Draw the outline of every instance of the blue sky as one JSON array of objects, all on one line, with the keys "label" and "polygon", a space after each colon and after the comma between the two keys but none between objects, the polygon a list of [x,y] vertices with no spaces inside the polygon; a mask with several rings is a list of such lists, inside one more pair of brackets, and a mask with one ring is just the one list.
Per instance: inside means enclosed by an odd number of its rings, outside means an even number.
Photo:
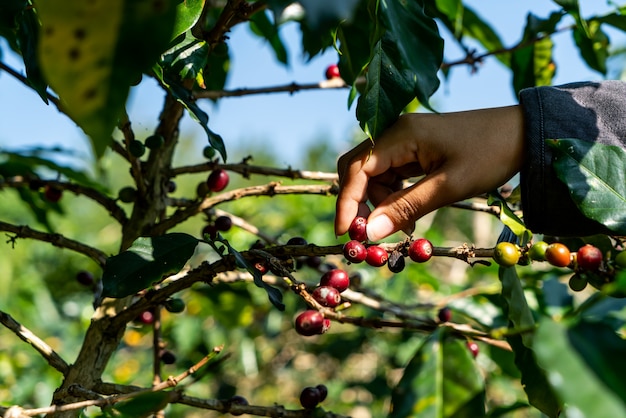
[{"label": "blue sky", "polygon": [[[232,158],[242,158],[249,143],[263,142],[278,155],[278,163],[297,167],[305,144],[326,137],[338,153],[347,150],[358,128],[354,108],[347,109],[347,90],[325,90],[290,94],[286,93],[223,99],[217,107],[208,103],[201,105],[210,114],[210,127],[224,137],[228,150],[241,149],[241,153]],[[46,106],[37,95],[6,74],[0,73],[0,146],[14,149],[35,145],[62,145],[84,155],[89,155],[89,145],[79,129],[52,106]],[[336,52],[332,49],[309,62],[305,62],[299,48],[299,34],[293,26],[286,25],[281,31],[290,53],[290,66],[286,68],[276,62],[271,51],[261,39],[251,35],[247,27],[239,26],[231,34],[232,71],[226,88],[259,87],[287,84],[292,82],[305,83],[322,81],[326,66],[337,61]],[[494,59],[487,59],[475,74],[471,74],[468,67],[453,68],[449,81],[443,81],[432,102],[439,111],[452,111],[514,104],[517,100],[510,87],[510,74]],[[465,2],[494,26],[507,46],[515,43],[521,35],[528,10],[543,18],[559,7],[549,0],[474,0]],[[164,95],[152,80],[147,79],[133,92],[128,108],[134,127],[139,138],[147,136],[156,123]],[[555,36],[555,57],[558,67],[555,83],[600,79],[601,75],[585,68],[573,46],[569,32]],[[201,149],[206,140],[203,131],[186,116],[182,129],[182,136],[194,138],[194,145]],[[600,0],[580,0],[584,16],[608,10],[608,6]],[[3,45],[3,61],[19,69],[19,63]],[[450,48],[445,57],[449,60],[462,58],[462,52]]]}]

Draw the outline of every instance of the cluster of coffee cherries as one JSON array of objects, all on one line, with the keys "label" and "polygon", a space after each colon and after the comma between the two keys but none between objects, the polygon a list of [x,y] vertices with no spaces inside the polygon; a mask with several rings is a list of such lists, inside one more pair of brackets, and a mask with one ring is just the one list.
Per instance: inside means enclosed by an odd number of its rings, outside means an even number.
[{"label": "cluster of coffee cherries", "polygon": [[420,263],[426,262],[432,257],[433,251],[433,247],[431,242],[424,238],[419,238],[411,241],[408,247],[392,251],[390,255],[385,249],[378,245],[374,244],[367,244],[367,232],[366,234],[367,221],[365,217],[357,216],[352,222],[349,228],[348,232],[350,239],[343,247],[343,253],[345,258],[351,263],[358,263],[365,262],[370,265],[376,267],[381,267],[385,265],[394,273],[398,273],[405,268],[405,256],[407,256],[413,261]]},{"label": "cluster of coffee cherries", "polygon": [[499,242],[494,249],[493,258],[495,262],[502,266],[509,267],[518,264],[524,265],[533,261],[546,262],[555,267],[568,268],[574,271],[568,282],[570,288],[574,291],[582,291],[589,284],[599,289],[613,281],[617,271],[626,269],[626,250],[619,250],[612,258],[610,253],[605,254],[597,247],[591,244],[584,244],[575,251],[571,251],[564,243],[558,242],[548,243],[544,241],[539,241],[521,249],[518,245],[508,242]]},{"label": "cluster of coffee cherries", "polygon": [[327,388],[324,384],[320,384],[314,387],[306,387],[301,391],[300,398],[300,402],[303,408],[307,409],[311,409],[315,408],[318,404],[322,402],[326,399],[328,392]]}]

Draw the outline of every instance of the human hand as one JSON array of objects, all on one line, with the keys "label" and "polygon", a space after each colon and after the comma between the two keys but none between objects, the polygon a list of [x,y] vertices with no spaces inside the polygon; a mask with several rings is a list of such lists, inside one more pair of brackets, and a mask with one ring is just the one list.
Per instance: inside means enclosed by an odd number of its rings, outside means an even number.
[{"label": "human hand", "polygon": [[[505,107],[441,114],[416,113],[403,115],[373,143],[368,139],[339,158],[338,169],[340,186],[336,206],[335,233],[340,236],[346,233],[352,220],[358,215],[368,217],[367,231],[369,240],[377,241],[399,230],[409,233],[414,229],[415,221],[433,210],[461,200],[494,190],[503,184],[521,169],[525,155],[522,111],[518,106]],[[403,179],[423,176],[417,183],[407,188],[403,188]],[[370,213],[368,201],[375,207]]]}]

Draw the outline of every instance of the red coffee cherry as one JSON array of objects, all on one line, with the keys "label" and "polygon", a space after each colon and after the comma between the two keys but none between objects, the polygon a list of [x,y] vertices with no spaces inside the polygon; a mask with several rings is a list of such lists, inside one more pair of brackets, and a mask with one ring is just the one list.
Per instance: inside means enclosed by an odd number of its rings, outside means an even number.
[{"label": "red coffee cherry", "polygon": [[339,291],[340,293],[344,291],[349,287],[350,281],[349,276],[347,272],[341,269],[333,269],[323,274],[320,280],[320,286],[328,286],[333,287]]},{"label": "red coffee cherry", "polygon": [[63,193],[63,190],[55,186],[47,184],[44,188],[44,198],[48,201],[52,203],[56,203],[59,202],[62,197]]},{"label": "red coffee cherry", "polygon": [[364,244],[357,240],[352,240],[343,245],[343,253],[345,258],[349,261],[353,263],[359,263],[363,262],[366,258],[367,254],[367,250]]},{"label": "red coffee cherry", "polygon": [[386,250],[379,246],[374,245],[367,247],[367,255],[365,259],[366,263],[374,267],[379,267],[384,266],[387,262],[388,258],[388,254]]},{"label": "red coffee cherry", "polygon": [[321,305],[327,307],[333,308],[337,306],[341,303],[341,297],[339,292],[336,288],[329,286],[318,286],[312,293],[312,297]]},{"label": "red coffee cherry", "polygon": [[367,241],[367,231],[366,233],[367,218],[360,216],[355,217],[350,226],[348,232],[350,238],[357,241],[362,242]]},{"label": "red coffee cherry", "polygon": [[336,64],[332,64],[327,67],[325,71],[325,75],[326,79],[330,80],[331,79],[340,77],[340,74],[338,66]]},{"label": "red coffee cherry", "polygon": [[438,311],[438,315],[437,316],[440,322],[449,322],[451,319],[452,315],[452,311],[447,307],[443,307]]},{"label": "red coffee cherry", "polygon": [[432,243],[426,239],[420,238],[411,243],[408,250],[408,254],[411,259],[412,260],[419,263],[427,262],[432,256],[433,248]]},{"label": "red coffee cherry", "polygon": [[577,263],[578,267],[584,270],[593,271],[598,270],[601,265],[603,260],[603,256],[602,251],[598,248],[590,244],[587,244],[578,249],[577,254]]},{"label": "red coffee cherry", "polygon": [[229,175],[225,170],[221,169],[213,170],[207,179],[207,185],[210,191],[215,192],[219,192],[225,189],[229,182]]},{"label": "red coffee cherry", "polygon": [[558,267],[565,267],[569,265],[571,261],[571,254],[568,248],[564,244],[560,243],[553,243],[548,245],[546,249],[545,256],[547,261],[552,265]]},{"label": "red coffee cherry", "polygon": [[321,334],[325,331],[324,328],[324,319],[323,315],[319,312],[315,310],[308,310],[303,312],[297,316],[295,322],[295,326],[296,332],[301,335],[306,336],[311,336]]},{"label": "red coffee cherry", "polygon": [[477,343],[472,341],[468,341],[467,344],[467,346],[474,358],[476,358],[479,353],[479,347]]}]

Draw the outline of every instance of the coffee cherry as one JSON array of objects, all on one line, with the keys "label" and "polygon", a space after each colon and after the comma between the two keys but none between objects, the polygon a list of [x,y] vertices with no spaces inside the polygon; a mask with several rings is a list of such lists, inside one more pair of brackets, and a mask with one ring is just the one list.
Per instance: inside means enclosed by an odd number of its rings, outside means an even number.
[{"label": "coffee cherry", "polygon": [[386,250],[381,247],[376,245],[372,245],[367,248],[366,263],[374,267],[380,267],[386,264],[388,259],[388,254]]},{"label": "coffee cherry", "polygon": [[150,311],[143,311],[140,315],[138,319],[140,322],[146,325],[150,325],[150,324],[154,323],[154,314]]},{"label": "coffee cherry", "polygon": [[495,262],[501,266],[507,267],[514,266],[518,261],[520,257],[520,252],[518,248],[515,244],[508,242],[503,241],[503,242],[498,243],[494,249],[493,258]]},{"label": "coffee cherry", "polygon": [[118,194],[118,198],[121,202],[126,203],[131,203],[135,201],[137,197],[137,191],[134,187],[128,186],[119,190]]},{"label": "coffee cherry", "polygon": [[216,169],[211,172],[207,179],[207,184],[210,191],[215,192],[219,192],[225,189],[229,182],[229,175],[225,170],[221,169]]},{"label": "coffee cherry", "polygon": [[170,194],[175,192],[177,188],[177,184],[173,180],[169,180],[166,186],[166,192]]},{"label": "coffee cherry", "polygon": [[432,257],[433,247],[431,242],[423,238],[419,238],[411,243],[408,250],[408,254],[411,259],[416,262],[421,263],[427,262]]},{"label": "coffee cherry", "polygon": [[76,280],[81,284],[85,286],[92,286],[94,282],[94,279],[93,274],[87,271],[79,271],[76,276]]},{"label": "coffee cherry", "polygon": [[387,266],[390,271],[394,273],[398,273],[405,269],[405,259],[403,254],[399,250],[394,250],[389,256],[387,263]]},{"label": "coffee cherry", "polygon": [[468,345],[467,346],[474,358],[475,358],[478,356],[479,352],[479,347],[477,343],[472,341],[468,341],[466,345]]},{"label": "coffee cherry", "polygon": [[171,351],[167,350],[163,350],[160,354],[160,358],[163,363],[168,365],[173,364],[176,362],[176,356]]},{"label": "coffee cherry", "polygon": [[532,245],[528,251],[528,256],[531,260],[538,261],[546,261],[545,254],[546,250],[548,246],[548,243],[544,241],[538,241]]},{"label": "coffee cherry", "polygon": [[602,263],[603,259],[603,255],[600,249],[590,244],[587,244],[578,249],[576,259],[578,267],[584,270],[593,271],[598,270]]},{"label": "coffee cherry", "polygon": [[297,236],[289,239],[286,244],[289,245],[295,245],[304,246],[308,245],[308,243],[306,239],[302,237]]},{"label": "coffee cherry", "polygon": [[330,328],[331,324],[331,323],[330,319],[326,318],[324,318],[321,333],[322,334],[326,333]]},{"label": "coffee cherry", "polygon": [[152,150],[157,149],[163,145],[164,143],[164,138],[163,136],[159,134],[155,134],[150,136],[146,138],[145,143],[145,145],[147,148]]},{"label": "coffee cherry", "polygon": [[451,319],[452,315],[452,311],[447,307],[442,307],[438,312],[437,316],[440,322],[449,322]]},{"label": "coffee cherry", "polygon": [[584,289],[587,285],[587,280],[584,276],[584,275],[576,273],[571,276],[568,282],[568,284],[571,290],[577,292],[584,290]]},{"label": "coffee cherry", "polygon": [[217,236],[218,232],[217,227],[213,224],[207,224],[202,230],[201,234],[203,238],[208,235],[209,239],[213,240],[218,237]]},{"label": "coffee cherry", "polygon": [[210,191],[206,181],[205,181],[198,183],[198,184],[196,188],[196,193],[199,198],[204,198]]},{"label": "coffee cherry", "polygon": [[255,269],[256,270],[262,275],[266,274],[269,270],[269,266],[265,260],[259,260],[253,263],[253,265]]},{"label": "coffee cherry", "polygon": [[185,308],[185,304],[183,300],[179,298],[170,298],[165,301],[163,305],[165,309],[169,312],[174,313],[178,313],[183,312]]},{"label": "coffee cherry", "polygon": [[62,197],[63,193],[63,190],[55,186],[47,184],[44,188],[44,197],[48,202],[55,203],[59,202]]},{"label": "coffee cherry", "polygon": [[319,256],[307,256],[305,260],[305,264],[309,267],[313,269],[317,269],[321,266],[322,262],[322,258]]},{"label": "coffee cherry", "polygon": [[341,269],[332,269],[323,274],[320,280],[320,286],[329,286],[333,287],[339,291],[340,293],[344,291],[349,287],[350,281],[349,276],[347,272]]},{"label": "coffee cherry", "polygon": [[215,148],[214,148],[210,146],[207,146],[203,148],[203,156],[208,159],[212,159],[215,156],[216,152]]},{"label": "coffee cherry", "polygon": [[305,387],[302,391],[300,395],[300,402],[303,408],[308,409],[312,409],[316,407],[320,403],[321,399],[321,395],[319,390],[315,387]]},{"label": "coffee cherry", "polygon": [[560,243],[553,243],[548,245],[545,252],[546,260],[552,265],[558,267],[565,267],[569,265],[571,261],[571,254],[568,248],[564,244]]},{"label": "coffee cherry", "polygon": [[357,241],[362,242],[367,241],[367,231],[366,233],[367,218],[360,216],[355,217],[350,226],[348,232],[350,238]]},{"label": "coffee cherry", "polygon": [[326,79],[330,80],[331,79],[340,77],[340,74],[338,66],[336,64],[332,64],[327,67],[325,71],[325,75]]},{"label": "coffee cherry", "polygon": [[295,324],[295,328],[297,333],[304,336],[311,336],[324,333],[324,319],[323,315],[319,312],[315,310],[308,310],[303,312],[296,317]]},{"label": "coffee cherry", "polygon": [[329,286],[318,286],[312,293],[312,297],[321,305],[327,307],[333,308],[337,306],[341,303],[341,297],[339,292],[336,288]]},{"label": "coffee cherry", "polygon": [[143,156],[145,152],[145,146],[141,141],[137,140],[131,140],[128,146],[128,149],[131,155],[137,158],[139,158]]},{"label": "coffee cherry", "polygon": [[621,269],[626,269],[626,250],[623,250],[617,254],[614,260],[617,267]]},{"label": "coffee cherry", "polygon": [[316,386],[320,394],[320,402],[323,402],[326,398],[328,394],[328,390],[326,386],[322,384],[320,384]]},{"label": "coffee cherry", "polygon": [[218,231],[222,231],[225,232],[231,229],[233,223],[231,217],[224,215],[225,216],[220,216],[215,219],[214,223],[215,227]]},{"label": "coffee cherry", "polygon": [[355,263],[359,263],[363,262],[366,258],[367,254],[367,250],[364,244],[357,240],[352,240],[343,245],[343,253],[345,258],[350,262]]},{"label": "coffee cherry", "polygon": [[[249,403],[247,399],[242,396],[237,395],[233,395],[229,400],[225,401],[231,405],[238,405],[245,406],[249,405]],[[238,412],[234,412],[230,411],[230,414],[236,416],[242,415],[244,413]]]}]

